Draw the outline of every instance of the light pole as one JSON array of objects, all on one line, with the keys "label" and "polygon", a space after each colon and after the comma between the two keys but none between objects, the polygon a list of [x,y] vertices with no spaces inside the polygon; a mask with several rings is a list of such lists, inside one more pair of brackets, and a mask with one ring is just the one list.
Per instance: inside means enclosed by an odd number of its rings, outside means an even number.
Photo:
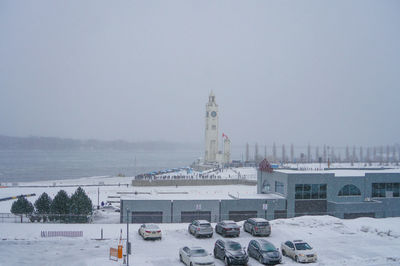
[{"label": "light pole", "polygon": [[127,224],[127,239],[126,250],[127,262],[127,266],[129,266],[129,255],[130,251],[131,247],[130,249],[129,236],[129,210],[127,207],[127,218],[126,216]]}]

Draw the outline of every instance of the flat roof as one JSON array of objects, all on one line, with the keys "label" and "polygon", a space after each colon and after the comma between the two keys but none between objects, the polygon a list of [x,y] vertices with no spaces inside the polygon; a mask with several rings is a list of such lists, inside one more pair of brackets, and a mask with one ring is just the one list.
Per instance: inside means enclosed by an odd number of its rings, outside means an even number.
[{"label": "flat roof", "polygon": [[391,173],[395,173],[400,174],[400,168],[390,169],[385,168],[381,169],[334,169],[330,170],[316,169],[299,169],[301,170],[293,169],[278,169],[274,171],[289,174],[334,174],[334,176],[347,177],[361,176],[365,176],[366,173],[379,173],[386,174]]},{"label": "flat roof", "polygon": [[272,193],[264,194],[257,194],[257,186],[237,185],[227,185],[225,186],[191,186],[169,187],[134,187],[139,190],[138,193],[121,194],[121,200],[218,200],[241,199],[284,199],[284,196]]}]

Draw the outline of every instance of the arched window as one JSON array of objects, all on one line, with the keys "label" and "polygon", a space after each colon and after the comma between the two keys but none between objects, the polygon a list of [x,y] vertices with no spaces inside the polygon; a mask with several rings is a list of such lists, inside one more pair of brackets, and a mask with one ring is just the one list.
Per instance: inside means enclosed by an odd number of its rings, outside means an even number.
[{"label": "arched window", "polygon": [[347,185],[346,185],[339,191],[338,196],[360,196],[361,194],[360,189],[354,185],[350,184],[349,184]]},{"label": "arched window", "polygon": [[263,186],[262,191],[265,193],[269,193],[270,191],[270,185],[266,179],[263,183]]}]

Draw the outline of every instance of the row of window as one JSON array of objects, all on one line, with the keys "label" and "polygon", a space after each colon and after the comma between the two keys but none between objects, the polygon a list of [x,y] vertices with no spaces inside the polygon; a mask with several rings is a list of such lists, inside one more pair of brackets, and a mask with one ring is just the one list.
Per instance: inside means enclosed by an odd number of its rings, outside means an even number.
[{"label": "row of window", "polygon": [[[327,195],[327,184],[295,184],[295,199],[326,199]],[[400,197],[400,183],[372,183],[372,197]],[[361,192],[359,188],[353,184],[349,184],[342,187],[339,192],[337,196],[361,196]],[[275,180],[275,192],[282,194],[284,194],[284,183]],[[268,192],[270,188],[268,183],[264,185],[265,192]]]},{"label": "row of window", "polygon": [[400,197],[399,195],[400,189],[400,183],[373,183],[372,186],[372,197]]},{"label": "row of window", "polygon": [[295,199],[326,199],[327,191],[327,185],[325,184],[296,184],[295,189]]}]

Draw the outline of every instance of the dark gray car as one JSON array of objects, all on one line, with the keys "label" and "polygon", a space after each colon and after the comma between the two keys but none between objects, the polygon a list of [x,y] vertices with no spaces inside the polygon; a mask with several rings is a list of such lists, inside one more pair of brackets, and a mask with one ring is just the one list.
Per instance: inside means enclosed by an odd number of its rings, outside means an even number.
[{"label": "dark gray car", "polygon": [[243,228],[245,232],[249,232],[254,236],[260,235],[258,236],[269,236],[271,233],[271,227],[268,221],[268,220],[261,218],[248,218],[244,223]]},{"label": "dark gray car", "polygon": [[249,256],[252,257],[260,262],[260,263],[265,264],[277,264],[281,263],[282,258],[280,253],[279,251],[273,244],[266,240],[262,239],[258,239],[256,240],[252,240],[250,241],[247,249],[248,253]]},{"label": "dark gray car", "polygon": [[238,237],[240,234],[240,226],[238,225],[233,221],[227,220],[225,220],[218,223],[217,224],[215,228],[215,232],[225,237],[228,236],[234,236]]},{"label": "dark gray car", "polygon": [[247,265],[249,259],[247,254],[246,253],[246,252],[238,242],[232,241],[226,241],[221,239],[216,241],[214,248],[214,257],[225,261],[225,265]]}]

